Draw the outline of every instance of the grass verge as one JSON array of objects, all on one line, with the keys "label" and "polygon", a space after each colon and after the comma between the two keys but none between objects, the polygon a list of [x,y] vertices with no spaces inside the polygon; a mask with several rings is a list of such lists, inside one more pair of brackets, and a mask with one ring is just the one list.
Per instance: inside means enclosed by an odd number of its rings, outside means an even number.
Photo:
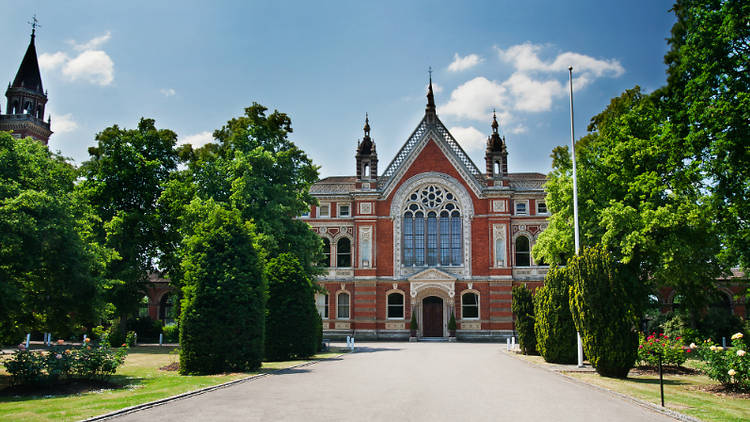
[{"label": "grass verge", "polygon": [[[234,373],[205,376],[181,376],[175,371],[163,371],[159,369],[177,361],[177,357],[170,347],[135,347],[130,350],[125,363],[109,381],[123,386],[123,388],[96,391],[79,394],[48,396],[0,396],[0,420],[46,421],[79,420],[124,408],[219,384],[257,374],[290,367],[307,361],[265,362],[259,371],[250,373]],[[8,384],[8,375],[0,364],[0,389]],[[334,352],[316,355],[315,359],[329,358],[339,355],[338,350]]]}]

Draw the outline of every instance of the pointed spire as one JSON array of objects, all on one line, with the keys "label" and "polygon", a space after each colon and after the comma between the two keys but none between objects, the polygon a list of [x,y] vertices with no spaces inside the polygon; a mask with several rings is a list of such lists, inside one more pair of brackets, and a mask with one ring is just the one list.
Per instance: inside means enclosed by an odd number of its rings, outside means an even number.
[{"label": "pointed spire", "polygon": [[363,127],[365,138],[369,139],[370,132],[369,117],[367,112],[366,115],[366,119],[364,127]]},{"label": "pointed spire", "polygon": [[498,132],[499,123],[498,125],[495,109],[493,109],[493,121],[491,125],[494,134]]},{"label": "pointed spire", "polygon": [[436,110],[433,89],[431,76],[432,70],[430,66],[428,71],[429,75],[429,83],[427,96],[427,100],[426,112],[434,114]]},{"label": "pointed spire", "polygon": [[487,141],[487,152],[498,151],[504,151],[504,143],[498,132],[499,124],[497,120],[496,112],[493,108],[493,119],[491,124],[492,132]]},{"label": "pointed spire", "polygon": [[35,17],[33,17],[32,30],[30,43],[24,56],[16,76],[11,86],[15,88],[23,88],[37,92],[44,95],[35,46],[35,30],[38,25]]}]

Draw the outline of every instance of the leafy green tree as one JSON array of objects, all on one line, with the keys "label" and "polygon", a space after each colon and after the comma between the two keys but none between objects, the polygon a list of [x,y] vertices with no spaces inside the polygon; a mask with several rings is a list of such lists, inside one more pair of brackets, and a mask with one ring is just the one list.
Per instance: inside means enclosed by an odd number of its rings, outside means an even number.
[{"label": "leafy green tree", "polygon": [[313,281],[293,254],[285,253],[270,260],[266,267],[266,276],[268,284],[268,294],[266,319],[265,354],[268,360],[287,360],[295,358],[306,358],[314,355],[318,348],[319,343],[318,334],[318,325],[319,315],[315,306]]},{"label": "leafy green tree", "polygon": [[97,322],[99,313],[103,309],[102,292],[105,282],[102,277],[103,266],[112,256],[92,239],[91,231],[93,218],[91,211],[74,193],[75,168],[58,155],[51,153],[45,145],[30,138],[16,139],[6,132],[0,132],[0,322],[0,343],[16,342],[24,332],[35,330],[51,331],[63,335]]},{"label": "leafy green tree", "polygon": [[[643,95],[637,87],[613,99],[607,109],[592,119],[588,134],[576,143],[578,165],[579,215],[582,247],[602,243],[624,266],[621,270],[628,274],[628,291],[640,314],[646,307],[649,293],[661,286],[671,286],[685,297],[685,305],[696,317],[706,304],[706,299],[713,288],[713,282],[723,269],[715,258],[722,246],[712,223],[711,212],[701,188],[702,174],[686,154],[682,141],[677,138],[667,117],[663,103],[656,97]],[[533,250],[535,258],[562,265],[573,256],[572,167],[568,148],[558,147],[553,152],[553,171],[549,174],[547,204],[552,213],[548,229],[543,232]]]},{"label": "leafy green tree", "polygon": [[259,368],[263,359],[265,296],[265,284],[263,272],[263,258],[259,252],[252,224],[243,220],[237,210],[225,208],[211,200],[202,201],[195,199],[186,211],[194,214],[196,223],[193,234],[185,240],[185,252],[183,264],[184,279],[182,309],[180,324],[180,374],[211,374],[230,371],[247,371]]},{"label": "leafy green tree", "polygon": [[597,372],[603,376],[624,378],[636,362],[638,342],[637,321],[627,289],[627,283],[623,274],[618,273],[614,259],[600,244],[584,249],[582,254],[571,259],[566,269],[572,281],[569,296],[569,306],[576,328],[581,334],[584,352]]},{"label": "leafy green tree", "polygon": [[161,219],[156,205],[172,172],[176,169],[178,158],[175,148],[176,134],[168,129],[157,129],[153,119],[141,119],[136,129],[122,129],[116,125],[105,129],[96,136],[97,146],[89,148],[90,160],[82,164],[81,173],[84,179],[78,187],[82,196],[89,201],[102,221],[96,232],[100,241],[118,252],[120,259],[109,263],[108,272],[110,279],[116,281],[108,291],[108,300],[116,306],[118,314],[123,318],[136,312],[148,282],[148,274],[156,270],[165,233],[168,228]]},{"label": "leafy green tree", "polygon": [[534,329],[536,337],[536,347],[539,353],[547,362],[562,363],[572,363],[577,361],[577,340],[576,329],[571,315],[569,299],[570,279],[564,268],[552,266],[546,275],[544,285],[536,290],[534,296],[534,312],[535,320]]},{"label": "leafy green tree", "polygon": [[296,218],[317,202],[308,191],[318,178],[318,168],[287,136],[292,133],[291,120],[286,114],[276,111],[266,115],[267,108],[256,103],[245,109],[244,115],[230,120],[225,126],[213,133],[217,143],[211,143],[198,149],[186,148],[179,153],[189,161],[189,176],[198,197],[228,204],[240,210],[244,219],[254,221],[260,240],[271,258],[284,253],[292,253],[297,256],[305,269],[311,274],[321,256],[320,240],[307,225]]},{"label": "leafy green tree", "polygon": [[750,268],[750,148],[747,140],[750,129],[750,73],[747,68],[750,61],[750,3],[744,0],[677,0],[673,9],[677,19],[668,42],[671,50],[665,56],[668,78],[667,86],[655,93],[667,103],[669,121],[677,137],[684,141],[682,147],[691,157],[690,163],[701,170],[704,177],[702,183],[710,193],[710,204],[725,247],[721,252],[721,258],[729,265],[741,264],[746,269]]},{"label": "leafy green tree", "polygon": [[525,285],[517,285],[512,287],[512,302],[511,307],[516,319],[515,325],[518,336],[519,346],[523,354],[537,354],[536,343],[536,339],[534,331],[534,301],[532,291],[528,289]]}]

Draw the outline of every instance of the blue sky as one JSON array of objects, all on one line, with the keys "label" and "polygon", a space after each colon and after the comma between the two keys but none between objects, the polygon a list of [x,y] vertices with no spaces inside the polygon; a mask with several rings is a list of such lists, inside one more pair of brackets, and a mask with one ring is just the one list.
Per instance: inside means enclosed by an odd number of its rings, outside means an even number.
[{"label": "blue sky", "polygon": [[648,92],[666,83],[663,55],[674,17],[669,11],[673,2],[660,0],[608,1],[419,1],[341,2],[159,1],[0,1],[0,40],[0,80],[12,81],[29,40],[31,16],[36,13],[41,25],[36,40],[44,86],[49,93],[48,112],[52,112],[51,148],[81,163],[98,132],[114,123],[132,129],[141,116],[155,118],[158,127],[173,129],[183,142],[198,144],[209,141],[211,133],[254,101],[290,114],[293,125],[292,139],[321,167],[321,176],[354,174],[354,153],[367,111],[383,171],[424,114],[428,66],[432,66],[439,116],[481,169],[493,107],[497,112],[509,148],[509,171],[549,171],[553,146],[570,143],[567,66],[574,65],[576,136],[584,135],[588,120],[624,90],[639,85]]}]

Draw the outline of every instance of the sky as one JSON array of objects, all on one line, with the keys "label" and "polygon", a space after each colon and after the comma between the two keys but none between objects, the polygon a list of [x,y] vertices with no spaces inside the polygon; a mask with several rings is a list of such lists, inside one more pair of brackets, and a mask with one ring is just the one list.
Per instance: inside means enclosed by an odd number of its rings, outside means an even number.
[{"label": "sky", "polygon": [[78,163],[85,161],[98,133],[112,125],[133,129],[141,117],[154,118],[158,127],[176,131],[180,142],[198,146],[211,141],[213,132],[254,102],[290,115],[294,132],[289,137],[320,166],[321,177],[355,174],[355,151],[368,112],[382,173],[424,115],[428,70],[431,66],[438,115],[481,170],[493,111],[497,111],[501,132],[507,139],[510,172],[548,172],[551,168],[550,153],[555,146],[570,144],[568,66],[573,66],[576,139],[585,135],[589,120],[604,109],[612,98],[637,84],[648,93],[666,83],[664,56],[668,49],[666,39],[675,20],[669,0],[595,1],[300,1],[84,1],[0,0],[0,78],[12,82],[29,41],[31,17],[36,14],[39,24],[36,39],[43,83],[48,95],[47,113],[52,115],[51,148]]}]

